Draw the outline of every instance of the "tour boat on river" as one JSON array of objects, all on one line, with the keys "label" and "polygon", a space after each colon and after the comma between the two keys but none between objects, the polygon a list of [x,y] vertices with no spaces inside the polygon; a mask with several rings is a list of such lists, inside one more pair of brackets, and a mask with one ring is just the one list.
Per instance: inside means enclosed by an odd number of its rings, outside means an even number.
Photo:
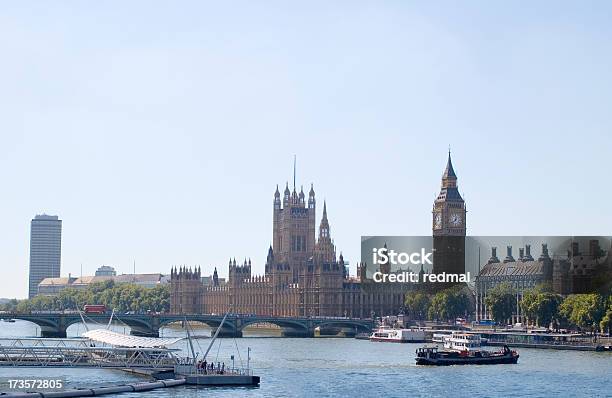
[{"label": "tour boat on river", "polygon": [[424,331],[419,329],[401,329],[383,328],[379,328],[372,333],[369,338],[370,341],[383,342],[410,343],[414,343],[425,342],[426,340]]},{"label": "tour boat on river", "polygon": [[480,349],[482,343],[480,335],[454,331],[450,336],[445,336],[443,339],[444,348],[453,350],[462,351],[474,351]]},{"label": "tour boat on river", "polygon": [[439,351],[437,347],[424,347],[416,350],[416,356],[415,360],[417,365],[433,365],[438,366],[476,364],[480,365],[499,364],[516,364],[520,355],[516,351],[510,350],[509,346],[504,346],[502,350],[497,352],[482,351],[478,350],[470,351],[445,350]]}]

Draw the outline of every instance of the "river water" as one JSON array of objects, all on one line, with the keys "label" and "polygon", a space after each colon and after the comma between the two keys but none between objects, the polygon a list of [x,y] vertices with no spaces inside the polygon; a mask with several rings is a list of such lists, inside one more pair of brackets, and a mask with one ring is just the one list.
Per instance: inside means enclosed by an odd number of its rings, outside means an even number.
[{"label": "river water", "polygon": [[[519,349],[520,357],[518,365],[427,367],[415,366],[414,355],[417,344],[375,343],[347,338],[312,338],[306,339],[274,337],[274,332],[252,331],[249,337],[238,339],[218,339],[208,357],[230,365],[230,355],[235,354],[236,366],[240,364],[239,352],[246,365],[247,346],[251,348],[251,366],[261,378],[261,386],[257,388],[208,388],[180,387],[156,390],[146,393],[124,393],[122,397],[257,397],[501,397],[515,396],[528,397],[612,397],[610,382],[612,378],[612,353]],[[90,387],[123,382],[143,381],[142,377],[128,374],[117,370],[93,369],[70,369],[0,368],[0,377],[39,378],[63,378],[69,387]],[[14,323],[0,323],[0,337],[32,337],[40,333],[35,325],[21,320]],[[185,335],[183,330],[176,328],[165,328],[162,332],[164,337]],[[203,354],[211,340],[198,338],[194,349]],[[68,331],[69,336],[77,336],[84,331],[82,325],[72,325]],[[205,327],[194,329],[195,335],[207,335],[211,331]],[[187,342],[183,341],[177,344],[187,354]],[[119,331],[124,331],[123,327],[114,327]]]}]

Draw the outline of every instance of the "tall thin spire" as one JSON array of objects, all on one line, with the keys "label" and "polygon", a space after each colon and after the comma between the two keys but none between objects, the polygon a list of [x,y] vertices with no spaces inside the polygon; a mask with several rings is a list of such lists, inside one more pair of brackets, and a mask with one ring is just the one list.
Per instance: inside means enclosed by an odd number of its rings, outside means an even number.
[{"label": "tall thin spire", "polygon": [[326,202],[324,199],[324,204],[323,211],[322,220],[327,220]]},{"label": "tall thin spire", "polygon": [[[329,221],[327,217],[326,202],[324,199],[323,213],[321,221],[319,225],[319,243],[323,240],[330,242],[331,242]],[[334,258],[335,260],[335,256],[334,254]]]},{"label": "tall thin spire", "polygon": [[449,147],[448,158],[446,168],[444,173],[443,178],[456,178],[456,175],[453,168],[451,157],[450,146]]}]

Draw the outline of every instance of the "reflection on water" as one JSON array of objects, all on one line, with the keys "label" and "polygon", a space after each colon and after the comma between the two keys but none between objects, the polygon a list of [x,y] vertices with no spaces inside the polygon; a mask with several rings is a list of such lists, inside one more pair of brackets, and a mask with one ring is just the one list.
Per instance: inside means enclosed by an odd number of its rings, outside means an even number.
[{"label": "reflection on water", "polygon": [[[431,367],[414,366],[414,352],[418,345],[412,344],[372,343],[360,340],[336,338],[312,339],[270,338],[277,330],[251,330],[244,336],[259,336],[239,339],[219,339],[209,353],[209,359],[231,363],[230,355],[234,354],[237,365],[246,363],[247,347],[251,347],[251,365],[263,379],[260,388],[238,389],[224,388],[206,389],[191,387],[179,387],[144,393],[121,394],[120,397],[237,397],[311,397],[315,396],[330,397],[368,397],[375,396],[404,397],[408,396],[425,397],[452,396],[456,397],[557,396],[574,396],[597,397],[612,396],[606,386],[609,382],[612,366],[612,353],[519,349],[521,356],[517,365]],[[65,377],[69,386],[96,386],[104,384],[139,380],[143,378],[114,370],[93,369],[54,369],[0,368],[0,377]],[[27,322],[17,321],[13,323],[0,323],[0,336],[34,336],[38,333],[36,326]],[[177,324],[163,329],[162,336],[185,336],[184,332]],[[195,351],[203,353],[210,342],[209,337],[195,339]],[[194,325],[194,333],[199,336],[210,335],[210,328]],[[83,325],[72,325],[68,331],[69,336],[76,336],[84,330]],[[189,350],[186,340],[177,344],[185,353]],[[114,330],[124,332],[122,325],[114,325]]]}]

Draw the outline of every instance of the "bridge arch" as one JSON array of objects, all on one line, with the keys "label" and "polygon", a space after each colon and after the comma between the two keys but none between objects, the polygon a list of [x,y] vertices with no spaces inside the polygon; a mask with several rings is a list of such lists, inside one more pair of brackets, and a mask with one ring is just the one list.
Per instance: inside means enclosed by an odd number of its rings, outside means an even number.
[{"label": "bridge arch", "polygon": [[[205,317],[198,317],[192,316],[187,319],[188,322],[197,322],[213,328],[219,327],[221,320],[207,318]],[[186,319],[164,319],[165,320],[160,320],[160,327],[165,326],[172,323],[182,322]],[[226,321],[224,327],[231,325]]]},{"label": "bridge arch", "polygon": [[[157,335],[157,331],[149,320],[132,317],[126,318],[116,314],[113,317],[113,322],[118,322],[127,325],[130,329],[130,334],[134,335],[153,336]],[[96,323],[102,326],[106,326],[110,318],[110,314],[98,315],[94,315],[88,314],[85,318],[86,322]],[[72,325],[82,323],[81,317],[77,315],[78,316],[67,316],[64,322],[64,326],[66,330]]]},{"label": "bridge arch", "polygon": [[358,332],[370,332],[372,328],[369,324],[363,322],[359,322],[346,320],[337,319],[339,320],[328,320],[321,322],[319,322],[315,325],[322,328],[326,327],[347,328],[355,329]]},{"label": "bridge arch", "polygon": [[123,318],[120,314],[119,316],[115,315],[113,318],[118,320],[122,323],[126,324],[133,330],[150,330],[154,329],[154,325],[150,320],[138,318],[137,317]]},{"label": "bridge arch", "polygon": [[[216,329],[221,325],[222,317],[201,315],[190,315],[186,316],[176,316],[160,317],[159,322],[159,328],[167,325],[171,323],[182,322],[186,320],[188,322],[198,322],[211,328],[211,333],[215,333]],[[227,318],[219,334],[220,337],[241,337],[241,331],[236,328],[234,320]]]},{"label": "bridge arch", "polygon": [[59,324],[51,318],[42,318],[38,316],[30,316],[26,314],[12,314],[9,318],[28,322],[33,324],[39,327],[41,331],[41,337],[66,337],[64,329],[63,333],[62,332]]},{"label": "bridge arch", "polygon": [[253,319],[245,319],[243,318],[239,320],[239,326],[237,326],[241,332],[247,327],[252,325],[266,323],[275,325],[281,328],[282,337],[310,337],[314,334],[307,322],[297,320],[277,318],[253,317]]}]

